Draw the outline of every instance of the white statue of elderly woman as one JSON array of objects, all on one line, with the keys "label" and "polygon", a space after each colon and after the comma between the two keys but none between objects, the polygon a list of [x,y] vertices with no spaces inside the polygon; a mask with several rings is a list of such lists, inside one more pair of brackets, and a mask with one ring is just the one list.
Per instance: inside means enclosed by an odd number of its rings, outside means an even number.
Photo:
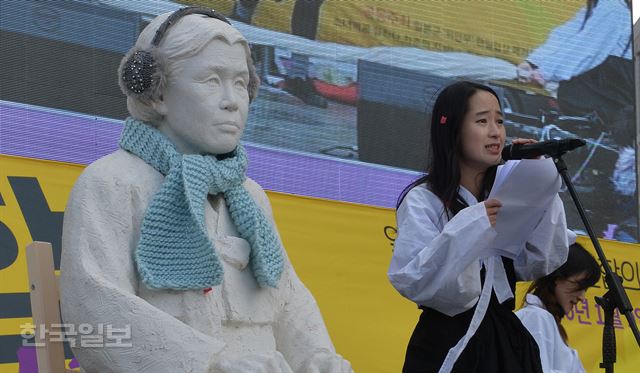
[{"label": "white statue of elderly woman", "polygon": [[[65,213],[61,277],[61,303],[64,322],[103,333],[104,345],[87,344],[78,338],[73,349],[84,372],[351,372],[350,364],[336,353],[313,297],[299,280],[281,246],[266,194],[255,182],[245,177],[246,155],[239,141],[245,125],[250,101],[256,94],[258,83],[246,39],[217,12],[193,7],[157,17],[146,27],[121,65],[119,76],[132,118],[126,120],[120,140],[120,149],[90,165],[79,178],[71,194]],[[110,331],[130,328],[131,336],[117,343],[108,340]]]}]

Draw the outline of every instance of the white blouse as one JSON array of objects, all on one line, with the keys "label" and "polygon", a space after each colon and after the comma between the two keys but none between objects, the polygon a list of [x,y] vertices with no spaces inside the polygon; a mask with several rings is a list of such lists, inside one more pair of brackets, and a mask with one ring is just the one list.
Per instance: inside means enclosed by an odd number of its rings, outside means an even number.
[{"label": "white blouse", "polygon": [[610,55],[622,57],[630,60],[632,56],[631,37],[632,24],[630,10],[624,0],[608,0],[598,2],[589,19],[585,22],[586,7],[581,8],[572,19],[554,29],[549,35],[548,39],[528,56],[527,60],[538,66],[545,80],[550,81],[560,81],[567,80],[599,65]]},{"label": "white blouse", "polygon": [[540,299],[536,296],[532,294],[526,294],[525,307],[516,312],[516,314],[537,342],[539,348],[543,371],[545,373],[584,373],[585,369],[582,365],[576,350],[570,347],[563,341],[553,315],[547,311]]},{"label": "white blouse", "polygon": [[[460,185],[459,194],[469,206],[463,209],[449,221],[439,198],[422,184],[408,192],[397,211],[398,235],[394,245],[394,251],[388,274],[389,281],[402,295],[420,305],[428,307],[450,316],[454,316],[470,309],[478,304],[468,331],[462,341],[449,352],[456,356],[448,357],[443,365],[452,365],[464,348],[467,340],[474,334],[486,311],[492,289],[501,303],[513,297],[502,261],[491,244],[496,234],[489,221],[483,202],[478,202],[470,192]],[[569,241],[576,238],[567,228],[564,209],[560,198],[556,195],[522,248],[521,252],[514,260],[515,271],[518,280],[531,280],[548,274],[565,262],[568,250]],[[487,270],[484,289],[482,288],[480,274],[483,265]]]}]

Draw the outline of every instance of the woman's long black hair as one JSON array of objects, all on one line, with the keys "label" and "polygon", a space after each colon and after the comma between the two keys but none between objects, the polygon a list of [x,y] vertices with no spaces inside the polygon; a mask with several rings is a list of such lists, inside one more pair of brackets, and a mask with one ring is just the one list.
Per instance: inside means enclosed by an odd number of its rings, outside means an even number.
[{"label": "woman's long black hair", "polygon": [[[491,93],[500,102],[498,96],[494,90],[487,86],[469,81],[461,81],[449,85],[440,92],[434,104],[431,116],[430,136],[428,145],[429,153],[429,159],[425,175],[408,185],[399,196],[396,207],[399,207],[407,193],[413,188],[421,184],[426,183],[429,190],[433,192],[442,202],[448,216],[456,214],[467,205],[459,195],[460,176],[460,162],[462,155],[462,148],[461,131],[464,118],[469,109],[469,102],[472,96],[479,91],[485,91]],[[484,176],[480,196],[481,200],[486,197],[494,181],[497,165],[488,169]]]}]

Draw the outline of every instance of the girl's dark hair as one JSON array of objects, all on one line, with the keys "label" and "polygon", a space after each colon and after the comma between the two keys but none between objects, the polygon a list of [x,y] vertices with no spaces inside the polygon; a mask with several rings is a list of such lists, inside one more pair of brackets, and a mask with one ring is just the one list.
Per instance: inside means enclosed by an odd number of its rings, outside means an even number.
[{"label": "girl's dark hair", "polygon": [[599,280],[601,275],[599,265],[595,258],[582,246],[577,243],[573,243],[569,248],[567,261],[557,269],[548,275],[534,281],[530,286],[527,292],[532,293],[540,298],[545,307],[554,317],[563,340],[567,343],[568,337],[565,329],[561,324],[561,320],[565,315],[563,310],[555,296],[556,281],[568,278],[575,275],[586,274],[586,277],[576,284],[576,290],[583,290],[596,284]]},{"label": "girl's dark hair", "polygon": [[587,0],[585,17],[583,21],[581,26],[581,30],[583,29],[586,23],[591,16],[594,8],[597,6],[599,0]]},{"label": "girl's dark hair", "polygon": [[[426,182],[428,188],[441,200],[446,209],[447,216],[456,214],[467,205],[458,194],[461,174],[459,165],[462,153],[461,131],[464,118],[468,111],[470,98],[479,91],[484,91],[492,93],[500,103],[498,96],[494,90],[487,86],[469,81],[459,81],[448,86],[440,92],[434,104],[431,115],[430,136],[427,148],[430,149],[426,175],[414,181],[403,190],[398,199],[396,207],[399,207],[406,194],[413,188]],[[488,194],[495,178],[497,165],[489,168],[484,176],[480,196],[482,200]]]}]

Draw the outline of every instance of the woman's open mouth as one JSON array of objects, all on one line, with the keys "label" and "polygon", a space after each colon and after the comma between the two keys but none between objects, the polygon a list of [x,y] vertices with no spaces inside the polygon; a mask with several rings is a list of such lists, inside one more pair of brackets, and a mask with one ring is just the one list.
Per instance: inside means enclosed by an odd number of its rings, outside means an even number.
[{"label": "woman's open mouth", "polygon": [[500,152],[500,145],[498,144],[491,144],[484,147],[492,153],[496,154]]}]

